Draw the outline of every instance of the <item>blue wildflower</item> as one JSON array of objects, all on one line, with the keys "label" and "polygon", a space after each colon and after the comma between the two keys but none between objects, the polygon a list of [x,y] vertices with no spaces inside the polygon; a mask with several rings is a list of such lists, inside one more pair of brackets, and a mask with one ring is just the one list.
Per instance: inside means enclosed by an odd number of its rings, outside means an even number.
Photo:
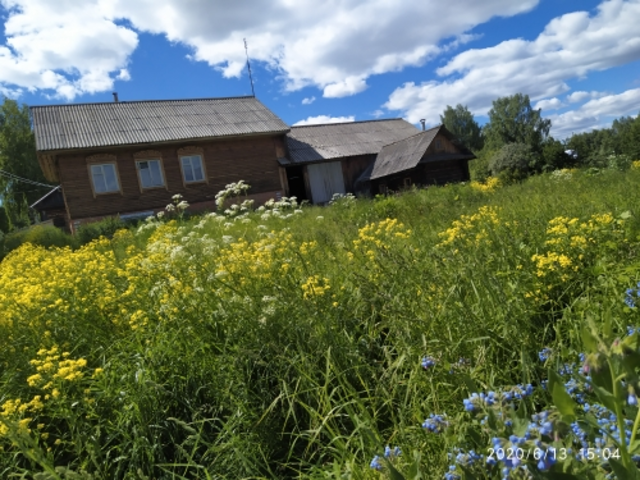
[{"label": "blue wildflower", "polygon": [[443,432],[449,425],[449,423],[446,419],[446,415],[438,415],[430,414],[429,418],[423,422],[422,427],[433,433],[439,434]]},{"label": "blue wildflower", "polygon": [[538,354],[540,361],[544,362],[549,359],[550,355],[551,355],[552,351],[550,348],[546,347],[542,349]]},{"label": "blue wildflower", "polygon": [[424,369],[428,369],[436,364],[436,359],[430,356],[425,356],[427,357],[423,357],[421,364]]},{"label": "blue wildflower", "polygon": [[456,469],[455,465],[451,465],[449,466],[449,470],[450,471],[445,474],[445,480],[460,480],[461,477],[455,473]]},{"label": "blue wildflower", "polygon": [[389,445],[386,445],[384,453],[384,457],[388,459],[398,457],[401,455],[401,451],[399,447],[395,446],[392,450]]},{"label": "blue wildflower", "polygon": [[626,293],[625,300],[626,305],[631,308],[635,308],[636,306],[635,300],[634,297],[640,297],[640,282],[637,290],[631,289],[633,288],[628,288],[625,293]]},{"label": "blue wildflower", "polygon": [[382,465],[380,462],[380,458],[377,454],[372,460],[370,464],[370,468],[380,471],[383,469]]}]

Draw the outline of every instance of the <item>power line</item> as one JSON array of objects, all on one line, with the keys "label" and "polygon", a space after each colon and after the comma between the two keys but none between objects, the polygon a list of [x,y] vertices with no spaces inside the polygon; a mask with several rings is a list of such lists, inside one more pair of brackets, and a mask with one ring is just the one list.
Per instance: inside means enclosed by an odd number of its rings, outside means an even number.
[{"label": "power line", "polygon": [[55,187],[54,185],[46,184],[42,183],[32,180],[21,177],[10,172],[5,171],[0,168],[0,175],[10,179],[16,181],[36,186],[44,187],[49,188]]}]

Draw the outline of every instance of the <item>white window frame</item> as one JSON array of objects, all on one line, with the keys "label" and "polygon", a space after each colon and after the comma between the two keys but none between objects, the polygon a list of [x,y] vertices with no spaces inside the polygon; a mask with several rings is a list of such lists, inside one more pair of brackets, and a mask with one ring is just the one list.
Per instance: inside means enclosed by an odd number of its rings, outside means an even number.
[{"label": "white window frame", "polygon": [[[101,195],[117,193],[121,193],[120,181],[118,171],[117,164],[114,162],[106,162],[104,163],[97,163],[88,165],[89,169],[89,174],[94,195]],[[116,189],[107,190],[108,186],[106,180],[106,176],[104,172],[105,167],[109,167],[112,168],[115,181],[116,185]],[[98,187],[96,180],[94,176],[94,169],[100,168],[100,174],[102,175],[105,189],[101,191]]]},{"label": "white window frame", "polygon": [[[158,188],[166,188],[166,183],[163,166],[163,163],[161,159],[153,158],[154,159],[148,158],[150,159],[137,159],[135,163],[136,163],[136,168],[138,175],[139,182],[141,190],[146,190]],[[147,163],[148,164],[153,162],[157,163],[160,176],[161,184],[144,185],[143,178],[141,172],[142,169],[141,164]]]},{"label": "white window frame", "polygon": [[[180,163],[182,174],[184,184],[205,183],[207,178],[202,154],[193,154],[191,155],[184,155],[180,156]],[[203,177],[196,179],[195,170],[191,162],[197,158],[200,164],[200,170]],[[186,173],[189,169],[193,180],[187,180]],[[189,166],[185,165],[185,161],[189,161],[188,165]]]}]

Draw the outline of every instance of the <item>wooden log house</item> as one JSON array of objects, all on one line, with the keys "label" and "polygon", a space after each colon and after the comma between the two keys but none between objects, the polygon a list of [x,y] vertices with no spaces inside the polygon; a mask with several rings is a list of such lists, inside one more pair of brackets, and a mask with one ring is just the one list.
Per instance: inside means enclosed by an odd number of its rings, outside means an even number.
[{"label": "wooden log house", "polygon": [[47,180],[60,184],[66,210],[66,225],[73,233],[81,224],[114,215],[124,218],[145,217],[163,209],[175,194],[180,194],[193,206],[189,210],[214,209],[215,195],[229,183],[244,180],[251,185],[250,197],[261,202],[284,195],[281,168],[277,160],[285,156],[285,135],[291,129],[253,96],[189,100],[143,101],[59,105],[31,107],[38,158]]},{"label": "wooden log house", "polygon": [[[38,158],[46,178],[61,185],[57,196],[63,200],[64,209],[56,212],[56,222],[73,232],[82,224],[115,215],[125,218],[144,218],[164,209],[174,194],[181,194],[191,205],[190,211],[215,208],[215,194],[230,183],[243,180],[251,186],[249,197],[259,202],[290,195],[317,204],[325,204],[337,193],[374,194],[395,191],[414,185],[441,184],[469,179],[468,161],[476,157],[441,126],[422,132],[401,118],[319,125],[290,127],[254,97],[238,97],[180,100],[120,102],[116,101],[107,103],[57,105],[31,107]],[[45,208],[52,198],[37,204]]]}]

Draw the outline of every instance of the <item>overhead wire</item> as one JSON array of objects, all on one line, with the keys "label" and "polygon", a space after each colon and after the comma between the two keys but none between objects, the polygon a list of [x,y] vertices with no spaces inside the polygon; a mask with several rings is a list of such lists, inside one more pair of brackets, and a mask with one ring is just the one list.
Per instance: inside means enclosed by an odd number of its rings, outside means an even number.
[{"label": "overhead wire", "polygon": [[48,188],[52,188],[56,186],[54,185],[46,184],[32,180],[24,178],[7,171],[0,169],[0,176],[3,176],[12,180],[33,185]]}]

